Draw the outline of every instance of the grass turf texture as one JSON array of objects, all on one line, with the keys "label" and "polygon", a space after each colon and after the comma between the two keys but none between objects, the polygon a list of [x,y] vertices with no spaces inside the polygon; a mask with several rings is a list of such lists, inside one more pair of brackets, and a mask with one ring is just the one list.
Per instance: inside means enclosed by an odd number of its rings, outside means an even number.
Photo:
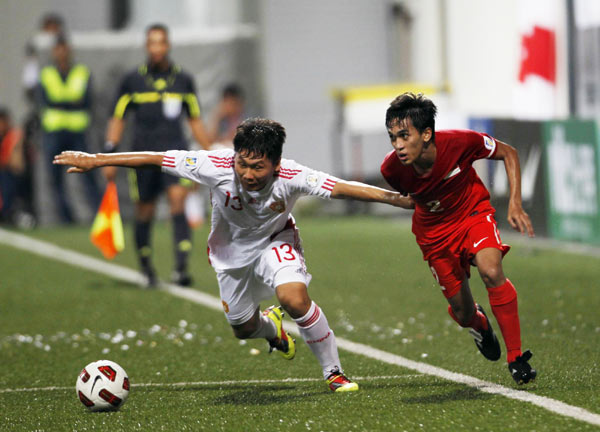
[{"label": "grass turf texture", "polygon": [[[236,380],[275,380],[289,378],[319,378],[320,371],[307,346],[300,342],[298,355],[291,363],[266,354],[266,343],[253,340],[242,346],[232,335],[222,314],[158,291],[142,291],[134,286],[0,245],[3,278],[0,287],[0,357],[5,370],[0,376],[0,389],[57,386],[70,389],[0,394],[0,430],[271,430],[276,427],[285,430],[456,430],[470,428],[484,430],[592,430],[597,428],[527,404],[477,390],[341,351],[342,363],[350,376],[401,375],[391,380],[360,381],[361,391],[355,394],[331,395],[323,382],[192,385],[177,387],[135,387],[136,383],[164,383]],[[337,335],[416,360],[514,388],[504,362],[489,363],[479,354],[467,332],[458,328],[445,312],[446,304],[424,262],[406,224],[372,218],[299,219],[309,270],[313,275],[310,292],[326,313]],[[597,321],[600,299],[597,289],[599,259],[515,246],[505,259],[505,272],[518,289],[524,347],[534,351],[532,363],[539,371],[538,381],[526,390],[599,413],[598,374],[600,325]],[[103,358],[114,360],[126,369],[134,386],[126,405],[117,413],[88,414],[75,396],[74,382],[84,364]],[[100,256],[87,239],[88,228],[56,228],[35,231],[33,236],[92,255]],[[207,228],[195,233],[196,251],[192,261],[196,288],[218,296],[216,281],[204,254]],[[157,224],[153,240],[159,274],[167,279],[173,266],[170,227]],[[127,249],[115,261],[135,268],[131,231],[127,233]],[[487,298],[478,275],[471,279],[475,298],[487,307]],[[258,356],[249,355],[250,347],[262,350]],[[488,305],[488,315],[499,332]]]}]

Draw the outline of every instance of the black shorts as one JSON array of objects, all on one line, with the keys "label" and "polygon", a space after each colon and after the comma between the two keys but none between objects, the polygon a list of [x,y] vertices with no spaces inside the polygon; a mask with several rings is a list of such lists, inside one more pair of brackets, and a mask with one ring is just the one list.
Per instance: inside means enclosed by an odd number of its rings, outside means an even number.
[{"label": "black shorts", "polygon": [[190,187],[193,182],[187,179],[181,178],[164,173],[160,169],[146,168],[140,168],[138,169],[130,169],[128,173],[130,189],[130,196],[134,202],[151,202],[156,200],[160,194],[170,186],[178,184],[183,186]]}]

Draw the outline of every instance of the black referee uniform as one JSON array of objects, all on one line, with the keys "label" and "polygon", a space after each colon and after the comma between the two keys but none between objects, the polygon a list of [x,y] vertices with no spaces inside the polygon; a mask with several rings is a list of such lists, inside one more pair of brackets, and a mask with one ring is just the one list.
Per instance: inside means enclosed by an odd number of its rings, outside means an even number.
[{"label": "black referee uniform", "polygon": [[[188,150],[188,145],[185,139],[181,123],[182,116],[186,115],[191,118],[200,117],[200,108],[192,77],[186,73],[177,65],[172,64],[166,71],[152,71],[148,65],[143,65],[125,77],[120,87],[118,97],[114,107],[113,116],[121,119],[130,111],[135,112],[135,120],[133,144],[133,151],[147,151]],[[154,201],[166,187],[180,180],[176,177],[151,169],[135,169],[130,177],[132,199],[144,202]]]},{"label": "black referee uniform", "polygon": [[[192,77],[175,64],[171,63],[167,69],[154,69],[146,64],[127,74],[121,84],[112,115],[122,120],[129,111],[135,114],[133,145],[133,151],[152,151],[163,152],[169,150],[188,150],[181,123],[182,117],[196,118],[201,116],[199,103]],[[133,200],[141,202],[154,202],[162,191],[175,183],[190,184],[190,180],[180,179],[153,169],[136,169],[129,171],[130,193]],[[187,256],[191,248],[191,236],[190,229],[184,214],[173,215],[176,267],[175,272],[186,272]],[[152,253],[150,242],[151,222],[136,221],[135,238],[141,265],[146,274],[153,274],[150,258]]]}]

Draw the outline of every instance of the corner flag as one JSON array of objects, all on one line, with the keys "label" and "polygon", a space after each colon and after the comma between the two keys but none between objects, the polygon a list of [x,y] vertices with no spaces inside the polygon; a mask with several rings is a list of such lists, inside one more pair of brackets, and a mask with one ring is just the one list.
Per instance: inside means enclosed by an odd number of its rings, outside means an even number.
[{"label": "corner flag", "polygon": [[93,223],[90,235],[91,242],[99,249],[107,259],[113,259],[124,247],[124,238],[122,222],[119,209],[116,184],[113,182],[109,182],[97,213]]}]

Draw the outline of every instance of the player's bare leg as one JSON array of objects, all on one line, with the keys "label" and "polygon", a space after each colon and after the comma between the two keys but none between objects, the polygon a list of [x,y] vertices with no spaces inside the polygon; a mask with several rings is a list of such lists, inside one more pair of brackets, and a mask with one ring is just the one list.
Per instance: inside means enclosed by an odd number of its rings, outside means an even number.
[{"label": "player's bare leg", "polygon": [[276,294],[279,301],[282,306],[292,319],[296,320],[304,316],[310,309],[312,302],[308,294],[307,288],[305,284],[298,282],[292,282],[290,283],[283,284],[276,287]]},{"label": "player's bare leg", "polygon": [[135,238],[136,248],[141,269],[146,279],[146,287],[151,288],[155,287],[157,284],[156,274],[151,261],[152,252],[151,243],[151,227],[155,211],[155,201],[137,201],[135,207]]},{"label": "player's bare leg", "polygon": [[251,318],[247,321],[241,324],[232,326],[235,336],[240,339],[255,339],[264,338],[268,341],[271,348],[270,352],[277,350],[285,359],[290,360],[294,358],[295,354],[295,345],[294,341],[283,328],[282,323],[282,318],[283,314],[280,308],[271,306],[261,314],[257,308]]},{"label": "player's bare leg", "polygon": [[271,339],[276,338],[277,330],[274,324],[260,313],[258,307],[252,317],[247,321],[238,325],[231,325],[235,336],[239,339],[247,339],[262,338]]},{"label": "player's bare leg", "polygon": [[187,269],[188,256],[192,248],[191,235],[191,231],[185,215],[185,202],[188,192],[187,187],[179,184],[175,184],[168,187],[167,191],[167,195],[170,206],[170,212],[172,220],[175,266],[172,277],[172,281],[177,284],[184,286],[191,286],[192,280]]},{"label": "player's bare leg", "polygon": [[473,337],[478,348],[483,355],[488,359],[494,361],[498,360],[501,355],[500,345],[494,333],[490,323],[482,307],[474,302],[467,278],[465,278],[458,293],[447,299],[449,304],[448,311],[450,315],[461,327],[470,328],[470,332]]},{"label": "player's bare leg", "polygon": [[344,375],[339,356],[334,333],[330,328],[326,317],[317,304],[310,299],[306,285],[299,282],[291,282],[276,286],[276,294],[281,305],[297,324],[300,334],[308,345],[322,367],[323,375],[332,391],[337,392],[353,391],[358,390],[358,385],[350,380]]},{"label": "player's bare leg", "polygon": [[507,349],[507,360],[511,374],[517,383],[522,384],[534,379],[537,373],[527,362],[531,357],[531,351],[521,352],[520,324],[518,310],[517,292],[513,284],[504,275],[502,267],[502,252],[494,248],[484,248],[475,255],[474,262],[487,289],[490,305],[498,323]]}]

